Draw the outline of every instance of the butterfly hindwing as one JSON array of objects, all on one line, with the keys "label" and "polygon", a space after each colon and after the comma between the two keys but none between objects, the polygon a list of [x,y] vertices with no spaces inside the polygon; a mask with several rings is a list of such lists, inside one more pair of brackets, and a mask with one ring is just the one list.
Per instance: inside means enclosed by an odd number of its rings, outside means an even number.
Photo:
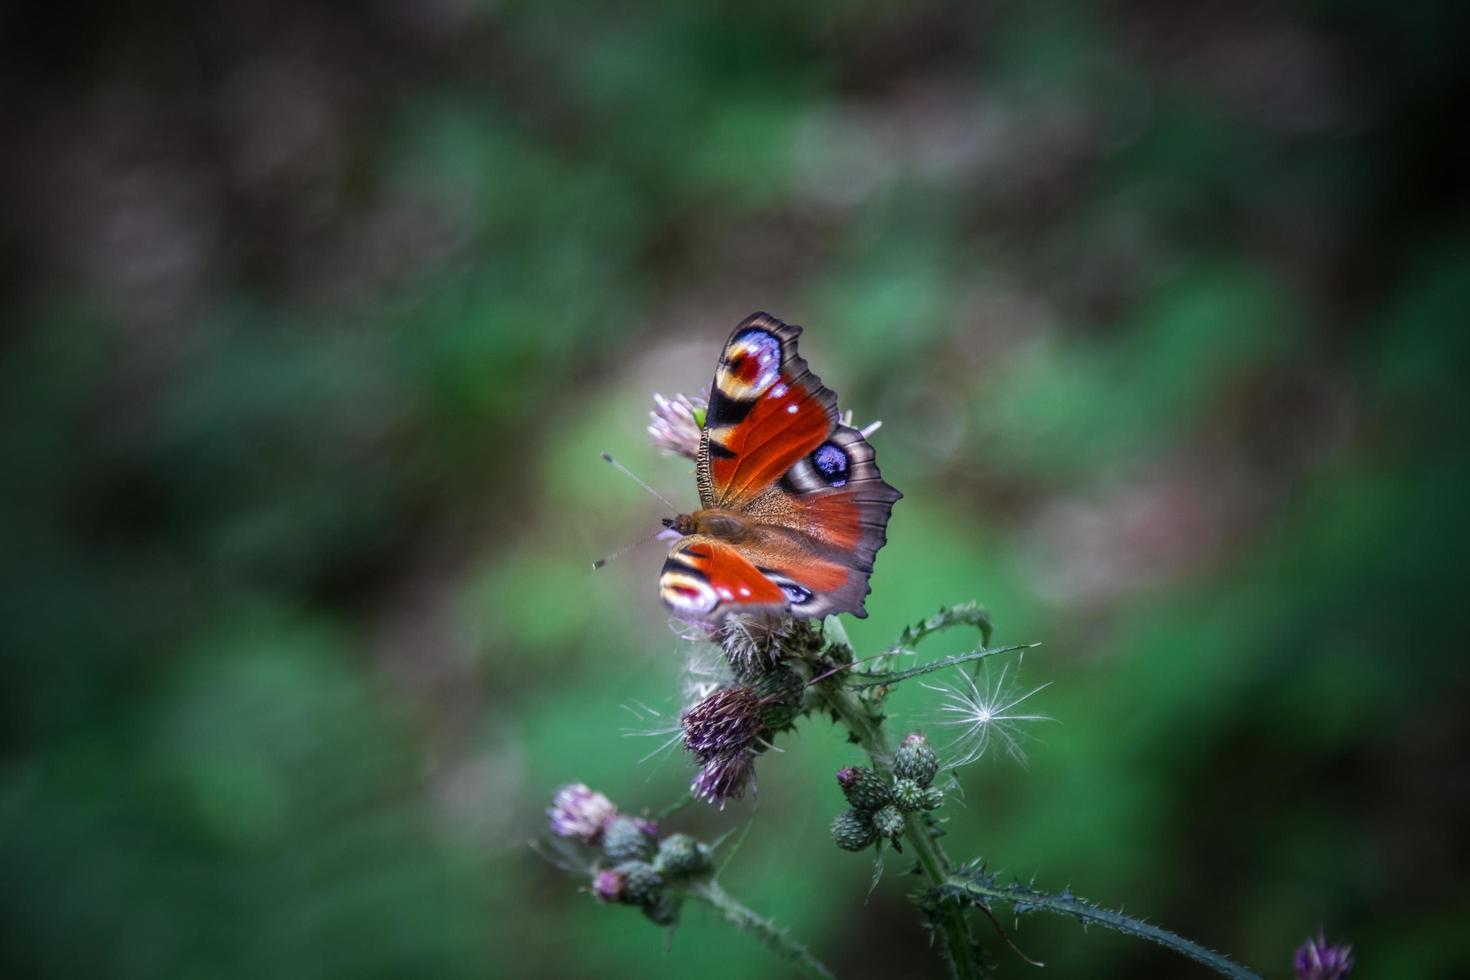
[{"label": "butterfly hindwing", "polygon": [[778,530],[759,542],[735,544],[699,533],[679,539],[666,560],[659,582],[661,599],[677,614],[686,619],[716,620],[728,613],[790,613],[804,617],[819,616],[838,611],[852,611],[846,606],[854,601],[860,611],[865,592],[866,572],[855,582],[852,569],[842,563],[808,552],[801,542],[782,541]]},{"label": "butterfly hindwing", "polygon": [[779,586],[759,570],[732,545],[706,535],[696,534],[681,538],[665,561],[659,584],[661,599],[676,613],[687,618],[713,618],[722,607],[739,605],[751,610],[781,611],[789,600]]},{"label": "butterfly hindwing", "polygon": [[903,495],[884,482],[874,460],[874,450],[859,430],[840,424],[818,448],[792,466],[777,486],[789,494],[803,530],[821,543],[850,554],[856,568],[870,574],[878,550],[886,543],[886,528],[893,504]]},{"label": "butterfly hindwing", "polygon": [[902,495],[881,479],[870,444],[860,431],[840,422],[835,393],[824,387],[796,350],[801,328],[757,312],[734,330],[722,353],[712,388],[696,471],[704,514],[731,514],[740,528],[736,536],[696,534],[681,539],[669,556],[660,583],[661,595],[673,611],[686,618],[713,619],[732,611],[781,611],[808,618],[846,611],[861,617],[876,552],[883,546],[891,507]]}]

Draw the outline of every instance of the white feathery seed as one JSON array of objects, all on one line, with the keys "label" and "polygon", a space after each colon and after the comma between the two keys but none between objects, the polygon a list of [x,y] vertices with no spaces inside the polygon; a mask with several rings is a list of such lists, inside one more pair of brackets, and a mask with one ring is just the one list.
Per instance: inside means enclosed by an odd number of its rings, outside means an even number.
[{"label": "white feathery seed", "polygon": [[1015,686],[1007,686],[1006,679],[1009,667],[1007,663],[992,684],[983,678],[979,681],[962,671],[963,684],[936,685],[920,682],[923,686],[942,695],[935,724],[940,727],[958,730],[956,736],[942,748],[941,754],[952,754],[952,761],[945,762],[945,768],[957,768],[977,760],[996,742],[1021,765],[1026,765],[1026,755],[1021,742],[1030,735],[1020,729],[1024,723],[1055,720],[1048,715],[1019,712],[1020,705],[1051,684],[1044,684],[1017,696]]}]

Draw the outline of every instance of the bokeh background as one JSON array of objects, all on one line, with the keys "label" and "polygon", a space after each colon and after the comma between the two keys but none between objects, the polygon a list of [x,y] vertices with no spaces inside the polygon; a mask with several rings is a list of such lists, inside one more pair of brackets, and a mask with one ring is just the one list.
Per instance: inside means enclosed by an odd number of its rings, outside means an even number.
[{"label": "bokeh background", "polygon": [[[597,460],[609,449],[682,504],[695,500],[688,464],[655,454],[642,432],[651,391],[704,391],[728,329],[755,308],[807,325],[803,352],[874,436],[884,474],[903,491],[855,641],[869,652],[945,602],[982,601],[1007,642],[1042,641],[1021,669],[1051,723],[1034,729],[1030,768],[988,759],[967,770],[950,850],[1147,917],[1282,977],[1294,946],[1319,926],[1356,944],[1360,977],[1467,976],[1470,916],[1465,639],[1470,333],[1466,9],[1453,3],[729,3],[561,5],[466,0],[323,4],[81,0],[0,11],[0,288],[3,292],[0,603],[6,681],[0,688],[0,958],[9,977],[781,977],[778,961],[694,908],[671,943],[628,909],[604,908],[529,849],[555,786],[584,779],[633,811],[674,800],[692,772],[680,755],[639,764],[652,746],[628,705],[676,713],[682,651],[653,595],[662,547],[648,543],[594,576],[589,561],[651,531],[665,509]],[[898,863],[866,902],[871,863],[830,847],[826,824],[842,805],[830,772],[855,758],[832,725],[813,719],[761,764],[759,804],[684,810],[665,826],[708,836],[750,828],[725,883],[853,978],[937,975]],[[1033,916],[1015,934],[1051,977],[1204,976],[1168,952]],[[926,725],[934,696],[903,688],[893,699],[897,725]],[[1038,975],[992,941],[1005,975]]]}]

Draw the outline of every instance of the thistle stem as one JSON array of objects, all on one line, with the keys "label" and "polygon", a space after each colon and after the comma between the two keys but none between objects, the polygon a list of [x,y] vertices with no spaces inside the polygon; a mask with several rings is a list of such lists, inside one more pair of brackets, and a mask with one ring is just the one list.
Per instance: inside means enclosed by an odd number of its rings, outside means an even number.
[{"label": "thistle stem", "polygon": [[1159,944],[1196,961],[1233,980],[1261,980],[1260,975],[1209,949],[1162,928],[1112,910],[1102,908],[1068,893],[1058,894],[1046,893],[1021,884],[999,885],[989,878],[977,878],[965,875],[954,875],[935,892],[941,896],[962,896],[987,904],[999,900],[1015,907],[1042,910],[1074,918],[1086,925],[1095,924]]},{"label": "thistle stem", "polygon": [[[885,775],[891,775],[893,752],[881,724],[858,694],[846,685],[844,677],[838,676],[823,684],[819,689],[828,706],[843,722],[869,757],[874,769]],[[943,902],[935,910],[953,974],[957,980],[977,980],[980,975],[975,954],[975,942],[962,906],[953,902]],[[936,887],[946,882],[949,876],[949,859],[921,815],[916,812],[904,815],[906,830],[905,837],[926,877]],[[827,620],[826,629],[833,641],[852,647],[844,629],[835,617]]]},{"label": "thistle stem", "polygon": [[716,881],[712,879],[692,885],[686,894],[690,897],[706,903],[718,911],[728,923],[752,935],[794,965],[803,976],[832,980],[833,974],[804,946],[791,938],[770,920],[759,915],[733,898]]}]

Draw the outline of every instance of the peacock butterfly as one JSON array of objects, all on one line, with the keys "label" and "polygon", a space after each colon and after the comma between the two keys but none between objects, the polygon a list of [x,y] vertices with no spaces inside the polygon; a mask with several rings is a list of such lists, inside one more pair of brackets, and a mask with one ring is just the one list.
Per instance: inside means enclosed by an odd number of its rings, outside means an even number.
[{"label": "peacock butterfly", "polygon": [[660,598],[677,617],[696,622],[719,622],[732,613],[813,618],[846,611],[863,618],[874,558],[885,542],[891,507],[902,495],[882,479],[865,435],[840,419],[835,393],[826,388],[798,354],[796,341],[802,329],[759,311],[740,322],[724,346],[712,384],[696,462],[701,509],[663,521],[682,536],[670,551],[659,578]]}]

